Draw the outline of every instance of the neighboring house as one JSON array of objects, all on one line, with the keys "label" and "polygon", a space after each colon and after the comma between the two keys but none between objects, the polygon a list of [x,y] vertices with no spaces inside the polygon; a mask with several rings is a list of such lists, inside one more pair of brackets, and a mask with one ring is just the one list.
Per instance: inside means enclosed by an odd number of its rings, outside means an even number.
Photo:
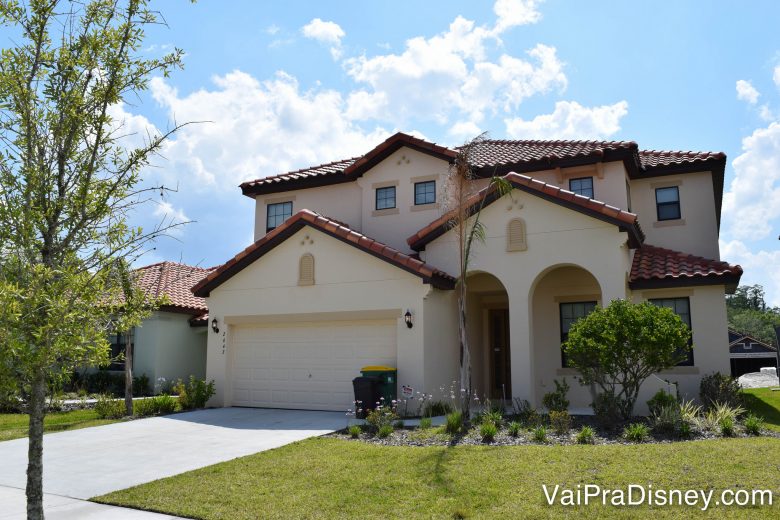
[{"label": "neighboring house", "polygon": [[[191,287],[214,270],[169,262],[161,262],[134,270],[137,282],[146,293],[156,298],[166,297],[168,301],[130,333],[133,343],[133,373],[136,378],[145,374],[153,387],[159,378],[164,378],[168,384],[178,379],[187,380],[191,375],[201,379],[205,378],[208,311],[205,300],[192,294]],[[124,352],[128,335],[111,335],[112,357]],[[124,361],[111,364],[110,370],[124,370]]]},{"label": "neighboring house", "polygon": [[728,329],[729,351],[731,366],[731,373],[732,377],[738,377],[744,374],[754,372],[759,372],[762,367],[777,367],[777,348],[774,346],[759,340],[749,335],[738,332],[732,329]]},{"label": "neighboring house", "polygon": [[[458,267],[457,241],[445,210],[444,183],[456,151],[399,132],[363,156],[241,184],[242,193],[256,200],[255,242],[194,286],[194,294],[205,298],[220,331],[208,333],[207,378],[217,381],[212,405],[342,410],[352,405],[352,380],[366,364],[398,367],[398,384],[434,394],[458,379],[459,357],[456,282]],[[560,347],[572,322],[616,298],[651,302],[673,309],[693,331],[694,350],[686,361],[659,376],[679,383],[682,396],[696,398],[702,374],[729,371],[724,293],[736,288],[743,269],[719,260],[718,242],[725,161],[723,153],[642,151],[635,142],[487,140],[477,145],[472,156],[475,175],[473,208],[485,202],[480,218],[486,227],[486,241],[476,245],[468,277],[468,317],[474,386],[481,398],[520,398],[540,407],[543,394],[554,389],[553,380],[568,376],[572,410],[585,410],[592,401],[591,390],[575,383],[576,371],[568,367]],[[505,176],[515,189],[502,197],[485,188],[491,175]],[[644,385],[639,406],[664,384],[655,378]]]}]

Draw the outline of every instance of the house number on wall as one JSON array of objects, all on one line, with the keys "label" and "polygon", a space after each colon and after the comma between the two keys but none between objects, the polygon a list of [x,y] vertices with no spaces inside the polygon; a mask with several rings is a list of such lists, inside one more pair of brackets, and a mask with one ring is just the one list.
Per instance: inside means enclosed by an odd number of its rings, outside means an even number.
[{"label": "house number on wall", "polygon": [[224,330],[222,333],[222,355],[224,355],[226,351],[226,333]]}]

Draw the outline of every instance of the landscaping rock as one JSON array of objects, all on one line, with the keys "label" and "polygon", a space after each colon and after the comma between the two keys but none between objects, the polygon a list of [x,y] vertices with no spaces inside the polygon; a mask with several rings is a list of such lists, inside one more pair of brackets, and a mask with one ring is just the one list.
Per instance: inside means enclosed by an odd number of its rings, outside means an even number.
[{"label": "landscaping rock", "polygon": [[762,368],[760,372],[756,372],[745,374],[737,379],[739,384],[742,388],[762,388],[778,386],[780,383],[776,374],[776,369],[773,367],[769,370]]}]

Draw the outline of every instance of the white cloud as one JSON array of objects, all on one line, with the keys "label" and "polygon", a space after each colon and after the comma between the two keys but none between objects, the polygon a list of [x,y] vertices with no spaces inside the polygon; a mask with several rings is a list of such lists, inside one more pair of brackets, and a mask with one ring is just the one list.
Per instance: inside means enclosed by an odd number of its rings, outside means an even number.
[{"label": "white cloud", "polygon": [[722,258],[727,261],[741,265],[745,271],[740,283],[750,285],[758,283],[764,286],[766,293],[767,304],[771,306],[780,306],[780,272],[777,268],[780,263],[780,250],[771,251],[761,250],[753,253],[744,242],[737,240],[727,242],[721,241],[720,246]]},{"label": "white cloud", "polygon": [[201,89],[183,97],[164,80],[157,78],[152,81],[151,90],[155,99],[178,121],[207,121],[183,128],[168,145],[164,152],[174,167],[165,169],[196,179],[200,185],[211,189],[235,191],[237,184],[246,180],[279,173],[300,167],[363,153],[383,140],[389,132],[377,127],[366,132],[351,122],[345,114],[346,105],[340,93],[332,90],[301,91],[296,78],[281,72],[271,79],[261,82],[240,70],[212,78],[215,88]]},{"label": "white cloud", "polygon": [[330,51],[334,59],[339,59],[342,53],[341,44],[341,39],[345,36],[345,32],[337,23],[330,21],[324,21],[319,18],[315,18],[301,29],[304,36],[330,46]]},{"label": "white cloud", "polygon": [[740,240],[759,240],[770,236],[780,217],[780,155],[780,123],[774,122],[767,127],[755,130],[752,135],[744,138],[742,142],[742,152],[733,162],[734,177],[728,190],[724,195],[723,206],[723,216],[729,223],[728,230],[733,238]]},{"label": "white cloud", "polygon": [[756,104],[758,100],[760,94],[750,82],[745,80],[739,80],[736,82],[736,86],[737,98],[740,100],[746,101],[751,104]]},{"label": "white cloud", "polygon": [[629,104],[625,101],[621,101],[614,104],[595,107],[585,107],[574,101],[557,101],[553,113],[536,116],[529,121],[518,117],[505,120],[507,135],[513,138],[538,139],[604,139],[620,131],[620,121],[627,113]]},{"label": "white cloud", "polygon": [[495,32],[502,32],[511,27],[536,23],[541,19],[541,14],[538,10],[537,7],[541,0],[496,0],[493,10],[497,17]]},{"label": "white cloud", "polygon": [[270,35],[275,35],[280,31],[280,27],[275,24],[271,24],[265,28],[265,32]]},{"label": "white cloud", "polygon": [[773,76],[773,80],[775,84],[779,89],[780,87],[780,65],[779,65],[774,68]]}]

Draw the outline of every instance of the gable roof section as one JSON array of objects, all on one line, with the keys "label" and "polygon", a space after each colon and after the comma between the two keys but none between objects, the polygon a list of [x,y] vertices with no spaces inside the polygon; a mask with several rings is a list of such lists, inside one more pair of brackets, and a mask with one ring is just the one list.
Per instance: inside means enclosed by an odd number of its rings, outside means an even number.
[{"label": "gable roof section", "polygon": [[[503,177],[510,182],[514,188],[539,197],[554,203],[589,216],[615,225],[629,234],[629,243],[634,247],[638,247],[644,239],[644,235],[639,225],[636,215],[606,204],[602,202],[579,195],[572,192],[527,176],[511,172]],[[450,229],[450,222],[455,215],[455,211],[451,211],[432,222],[407,239],[410,248],[416,251],[422,251],[427,244],[445,233]],[[500,194],[495,186],[488,186],[470,197],[467,202],[470,216],[474,214],[480,206],[485,207],[500,198]]]},{"label": "gable roof section", "polygon": [[400,148],[405,147],[451,162],[457,155],[455,151],[404,133],[398,132],[362,156],[299,170],[275,176],[245,182],[240,185],[243,194],[250,197],[264,194],[315,187],[354,181]]},{"label": "gable roof section", "polygon": [[663,248],[645,244],[635,251],[628,284],[631,289],[652,288],[704,285],[725,285],[729,291],[733,291],[736,287],[743,272],[741,266]]},{"label": "gable roof section", "polygon": [[455,278],[413,257],[400,252],[388,246],[350,229],[346,225],[305,209],[295,214],[282,224],[248,247],[207,276],[192,288],[193,295],[200,297],[208,297],[210,292],[284,241],[305,226],[309,226],[384,261],[422,278],[424,282],[441,289],[453,289],[455,285]]},{"label": "gable roof section", "polygon": [[208,308],[204,299],[193,295],[191,288],[198,282],[214,270],[214,268],[204,268],[166,261],[135,269],[134,273],[137,277],[136,282],[147,295],[157,298],[167,296],[169,303],[161,307],[160,310],[187,313],[199,316],[207,312]]},{"label": "gable roof section", "polygon": [[771,351],[775,352],[778,349],[773,345],[769,344],[754,337],[748,334],[739,332],[732,328],[728,328],[729,340],[729,347],[732,347],[738,344],[743,343],[747,340],[751,343],[755,343]]}]

